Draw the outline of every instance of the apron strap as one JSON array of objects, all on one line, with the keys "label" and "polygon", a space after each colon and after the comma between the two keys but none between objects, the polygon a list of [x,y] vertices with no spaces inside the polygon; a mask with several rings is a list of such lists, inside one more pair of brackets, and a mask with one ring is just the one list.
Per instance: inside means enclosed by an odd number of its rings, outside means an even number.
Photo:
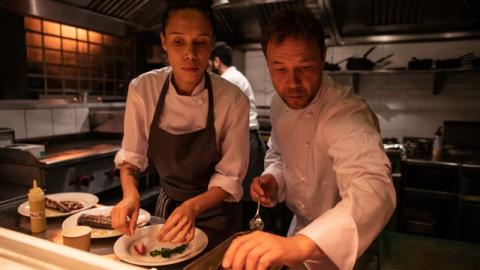
[{"label": "apron strap", "polygon": [[175,204],[174,203],[167,195],[163,189],[162,187],[160,190],[160,192],[157,201],[155,210],[154,215],[157,216],[167,219],[169,214],[168,211],[169,208],[171,204]]}]

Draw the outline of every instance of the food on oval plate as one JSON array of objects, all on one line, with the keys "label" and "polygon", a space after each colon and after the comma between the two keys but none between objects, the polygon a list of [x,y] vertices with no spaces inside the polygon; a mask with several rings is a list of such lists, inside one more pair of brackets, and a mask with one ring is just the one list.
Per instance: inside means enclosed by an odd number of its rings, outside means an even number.
[{"label": "food on oval plate", "polygon": [[77,222],[78,225],[82,225],[89,226],[93,228],[104,229],[109,229],[109,230],[113,229],[112,227],[111,216],[99,215],[98,215],[81,214],[78,219]]},{"label": "food on oval plate", "polygon": [[46,197],[45,204],[47,208],[65,213],[84,208],[83,204],[77,201],[69,200],[63,200],[59,201]]},{"label": "food on oval plate", "polygon": [[177,253],[180,254],[184,252],[187,246],[187,244],[185,244],[172,248],[164,248],[153,250],[149,252],[149,255],[153,257],[159,256],[159,255],[164,258],[169,258],[173,255]]},{"label": "food on oval plate", "polygon": [[134,247],[135,251],[140,255],[145,255],[146,253],[146,248],[144,244],[142,243],[137,243],[139,244],[135,244]]},{"label": "food on oval plate", "polygon": [[[167,259],[171,258],[174,254],[179,254],[183,253],[186,249],[188,244],[184,244],[179,246],[171,248],[165,248],[163,247],[159,249],[153,249],[148,252],[148,254],[152,257],[160,256]],[[134,250],[140,255],[142,255],[142,256],[147,254],[147,250],[144,243],[137,243],[133,245]]]}]

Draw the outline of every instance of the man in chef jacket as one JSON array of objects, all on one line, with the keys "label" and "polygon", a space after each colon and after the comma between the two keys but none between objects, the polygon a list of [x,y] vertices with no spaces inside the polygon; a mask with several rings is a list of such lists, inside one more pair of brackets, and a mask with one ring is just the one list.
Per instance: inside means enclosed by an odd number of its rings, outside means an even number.
[{"label": "man in chef jacket", "polygon": [[322,26],[311,12],[301,9],[282,11],[272,20],[264,33],[262,45],[273,84],[278,95],[273,97],[271,105],[272,132],[265,160],[265,169],[262,175],[254,179],[250,188],[252,198],[268,208],[283,200],[294,213],[288,236],[284,237],[259,231],[236,238],[226,252],[222,267],[233,269],[265,269],[269,266],[282,265],[312,269],[353,269],[356,260],[366,249],[387,223],[396,206],[396,197],[391,178],[390,162],[384,151],[377,118],[362,98],[353,94],[351,90],[336,83],[323,72],[326,51]]}]

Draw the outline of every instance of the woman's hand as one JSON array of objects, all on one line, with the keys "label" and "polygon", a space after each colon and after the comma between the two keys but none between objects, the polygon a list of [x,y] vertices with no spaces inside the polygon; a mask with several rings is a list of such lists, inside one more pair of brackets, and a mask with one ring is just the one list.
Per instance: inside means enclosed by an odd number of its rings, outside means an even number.
[{"label": "woman's hand", "polygon": [[273,207],[275,203],[277,195],[278,186],[274,176],[270,174],[259,176],[254,178],[250,186],[250,193],[253,200],[258,202],[260,200],[261,205],[268,207]]},{"label": "woman's hand", "polygon": [[252,233],[235,238],[225,254],[222,264],[224,268],[235,270],[239,270],[243,269],[250,270],[264,270],[271,266],[277,266],[284,265],[291,266],[299,264],[310,258],[314,257],[318,258],[324,255],[312,240],[307,237],[302,235],[298,235],[291,237],[284,237],[260,231],[257,231]]},{"label": "woman's hand", "polygon": [[135,196],[129,196],[124,198],[112,209],[111,214],[112,224],[112,228],[121,232],[128,235],[134,235],[140,208],[140,204],[139,199]]},{"label": "woman's hand", "polygon": [[195,209],[189,201],[186,201],[176,208],[169,217],[163,227],[162,226],[157,235],[157,239],[160,241],[166,241],[174,243],[181,243],[190,242],[194,238],[195,228],[195,221],[196,213]]}]

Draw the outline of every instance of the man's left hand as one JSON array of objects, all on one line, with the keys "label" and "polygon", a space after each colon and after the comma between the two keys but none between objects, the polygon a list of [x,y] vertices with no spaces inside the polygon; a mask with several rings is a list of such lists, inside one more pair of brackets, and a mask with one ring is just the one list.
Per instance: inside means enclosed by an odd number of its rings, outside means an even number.
[{"label": "man's left hand", "polygon": [[264,270],[271,266],[278,266],[283,265],[292,266],[303,262],[309,258],[319,250],[316,244],[311,240],[305,236],[301,235],[297,235],[292,237],[284,237],[264,232],[257,231],[246,235],[235,238],[225,254],[222,265],[224,268],[234,270]]}]

